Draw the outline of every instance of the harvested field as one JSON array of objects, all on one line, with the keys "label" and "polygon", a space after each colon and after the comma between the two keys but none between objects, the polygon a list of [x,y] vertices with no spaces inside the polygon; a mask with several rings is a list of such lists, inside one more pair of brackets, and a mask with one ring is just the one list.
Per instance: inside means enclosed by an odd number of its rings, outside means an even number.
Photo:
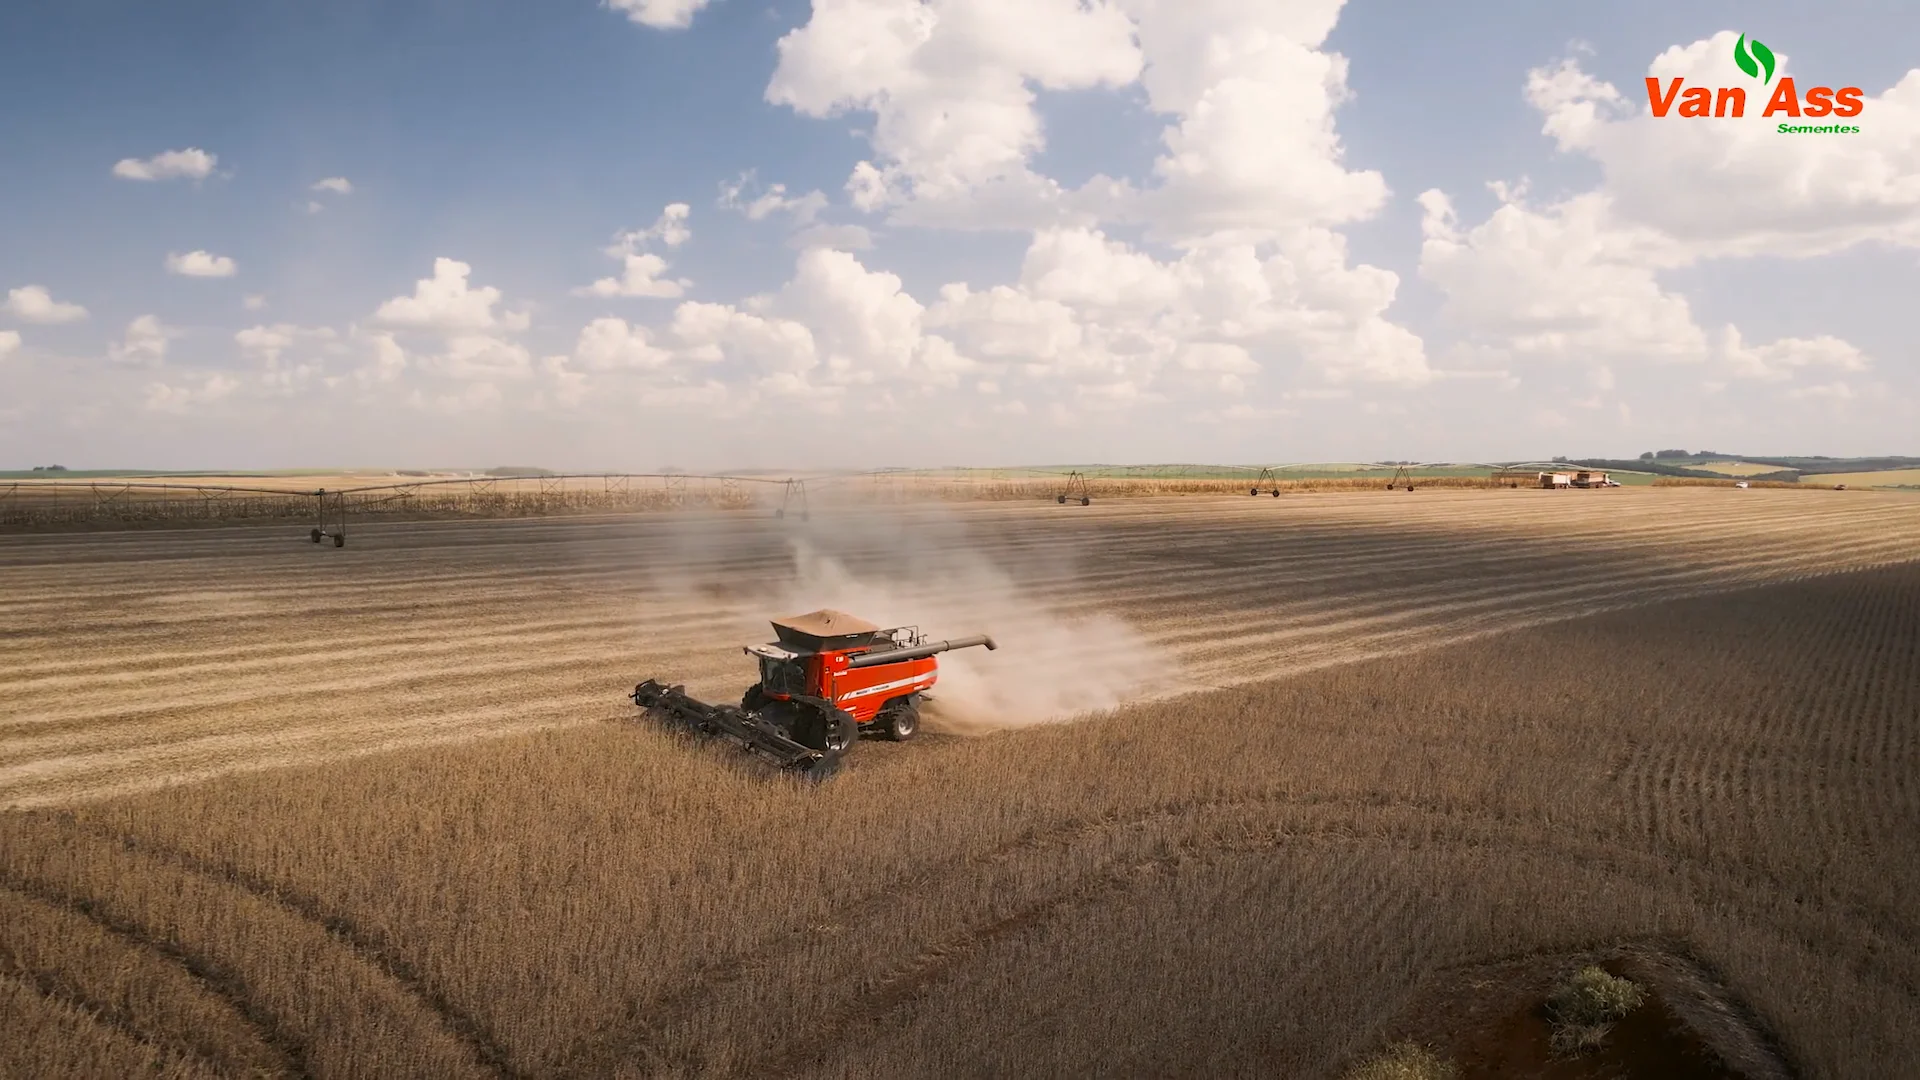
[{"label": "harvested field", "polygon": [[[1600,537],[1538,523],[1526,497],[1500,509],[1432,506],[1428,534],[1358,503],[1327,502],[1311,521],[1443,556],[1462,592],[1402,608],[1441,645],[1291,676],[1126,708],[1087,722],[859,750],[849,772],[823,788],[772,782],[732,754],[630,723],[592,724],[226,779],[70,808],[0,814],[0,890],[17,914],[0,925],[1,1010],[38,1037],[9,1047],[24,1074],[143,1061],[181,1076],[254,1067],[278,1075],[577,1076],[1335,1075],[1373,1049],[1410,1034],[1450,1052],[1482,1046],[1465,974],[1627,941],[1684,961],[1761,1056],[1746,1075],[1903,1076],[1920,1022],[1920,796],[1920,564],[1836,574],[1846,548],[1819,546],[1838,523],[1738,517],[1745,506],[1708,491],[1675,494],[1609,534],[1618,545],[1657,525],[1675,530],[1638,556],[1679,577],[1635,579],[1595,560]],[[1038,565],[1048,536],[1129,536],[1129,514],[1160,515],[1130,596],[1219,574],[1210,609],[1245,679],[1390,647],[1385,625],[1267,640],[1255,604],[1383,603],[1442,574],[1356,553],[1333,565],[1244,540],[1287,532],[1232,506],[1208,506],[1171,539],[1165,508],[999,522]],[[1617,611],[1464,642],[1460,636],[1574,612],[1521,604],[1540,561],[1586,567],[1626,599],[1789,576],[1799,580]],[[569,563],[536,530],[518,550],[546,556],[548,602],[605,589],[592,543]],[[1908,504],[1859,500],[1851,513],[1886,512],[1855,544],[1895,534],[1911,558]],[[1153,633],[1202,672],[1228,658],[1183,645],[1172,619]],[[1491,595],[1509,614],[1460,624],[1437,615]],[[379,669],[362,653],[327,663],[340,683]],[[501,696],[540,671],[480,675]],[[594,663],[542,645],[580,676]],[[733,556],[710,538],[695,551],[724,564]],[[67,562],[75,581],[113,565]],[[1241,589],[1250,569],[1279,583]],[[494,664],[522,661],[495,640]],[[1518,548],[1534,569],[1496,560]]]},{"label": "harvested field", "polygon": [[[332,529],[343,513],[350,522],[515,518],[645,512],[693,508],[782,510],[800,514],[813,507],[855,507],[894,503],[1054,500],[1068,494],[1100,499],[1172,496],[1379,491],[1410,484],[1417,489],[1488,490],[1513,486],[1513,477],[1498,478],[1490,468],[1424,468],[1396,476],[1394,468],[1283,468],[1262,479],[1260,470],[1195,466],[1165,472],[1127,469],[1085,475],[1047,469],[991,469],[833,473],[805,477],[670,475],[511,476],[363,475],[290,476],[114,477],[74,480],[0,479],[0,534],[283,521],[317,523],[325,490],[325,528]],[[1642,474],[1621,473],[1631,483],[1650,479]]]},{"label": "harvested field", "polygon": [[626,715],[622,693],[645,675],[672,678],[716,699],[738,695],[752,670],[736,646],[765,638],[770,605],[801,610],[827,603],[946,634],[993,632],[1009,647],[994,655],[956,654],[944,670],[949,724],[1030,720],[1203,687],[1234,685],[1627,605],[1914,558],[1920,550],[1920,503],[1895,494],[1617,490],[1323,494],[1275,499],[1178,498],[1072,506],[1004,504],[834,511],[805,523],[743,512],[538,521],[367,525],[347,549],[317,548],[288,528],[0,538],[0,805],[41,806],[249,769]]},{"label": "harvested field", "polygon": [[1803,477],[1803,483],[1831,486],[1835,484],[1845,484],[1851,487],[1897,487],[1920,488],[1920,469],[1896,469],[1860,472],[1811,474]]},{"label": "harvested field", "polygon": [[1736,478],[1753,476],[1782,471],[1781,466],[1738,461],[1715,461],[1688,465],[1684,467],[1720,474]]}]

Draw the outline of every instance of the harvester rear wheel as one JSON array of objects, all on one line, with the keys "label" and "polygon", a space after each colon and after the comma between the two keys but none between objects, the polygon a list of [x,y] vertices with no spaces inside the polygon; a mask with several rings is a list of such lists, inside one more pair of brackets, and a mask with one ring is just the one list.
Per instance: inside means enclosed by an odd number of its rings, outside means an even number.
[{"label": "harvester rear wheel", "polygon": [[919,723],[918,704],[910,698],[902,698],[888,704],[881,712],[878,717],[882,731],[888,740],[898,742],[908,741],[917,734]]}]

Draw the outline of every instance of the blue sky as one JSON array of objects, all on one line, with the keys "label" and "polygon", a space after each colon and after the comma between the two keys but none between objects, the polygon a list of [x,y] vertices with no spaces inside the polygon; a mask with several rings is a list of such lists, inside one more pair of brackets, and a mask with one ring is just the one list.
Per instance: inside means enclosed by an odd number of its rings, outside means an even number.
[{"label": "blue sky", "polygon": [[[951,461],[1525,457],[1705,444],[1759,452],[1919,452],[1920,379],[1901,299],[1919,289],[1920,127],[1902,81],[1919,62],[1920,10],[1897,4],[1462,4],[1127,0],[1089,12],[1070,0],[709,2],[683,27],[647,25],[591,0],[157,5],[83,0],[10,12],[0,54],[0,236],[0,294],[35,287],[86,314],[57,322],[25,300],[0,314],[0,458],[8,465],[191,467],[537,462],[568,467]],[[1640,81],[1660,54],[1700,43],[1697,63],[1726,65],[1718,34],[1764,38],[1808,81],[1860,85],[1873,101],[1848,145],[1788,146],[1717,121],[1702,135],[1646,118]],[[630,238],[625,251],[662,260],[678,295],[591,295],[591,283],[621,272],[616,233],[645,231],[682,203],[689,239]],[[1593,90],[1529,90],[1531,78],[1570,59],[1580,76],[1619,92],[1599,105],[1614,135],[1562,146],[1542,128],[1589,105]],[[498,289],[485,315],[382,307],[434,274],[436,258],[465,264],[471,290]],[[1249,81],[1278,118],[1330,110],[1325,126],[1284,136],[1196,121]],[[127,180],[114,164],[192,148],[218,156],[209,176]],[[1749,219],[1685,236],[1686,205],[1753,206]],[[919,28],[870,70],[835,58],[880,55],[867,32],[904,21]],[[1155,168],[1183,123],[1202,168],[1172,179]],[[167,256],[195,252],[233,260],[230,277],[169,273]],[[1223,67],[1198,46],[1209,39],[1267,44]],[[849,184],[863,161],[891,179],[864,205]],[[755,219],[743,210],[777,183],[788,200]],[[1249,267],[1289,293],[1246,297]],[[1452,240],[1440,236],[1430,190],[1446,195]],[[1671,216],[1643,195],[1678,183]],[[1314,82],[1329,56],[1346,64],[1334,86]],[[1568,242],[1591,244],[1591,258],[1542,255]],[[1097,176],[1126,182],[1123,194],[1100,196]],[[1883,229],[1845,225],[1868,210]],[[1027,114],[1044,137],[1019,138]]]}]

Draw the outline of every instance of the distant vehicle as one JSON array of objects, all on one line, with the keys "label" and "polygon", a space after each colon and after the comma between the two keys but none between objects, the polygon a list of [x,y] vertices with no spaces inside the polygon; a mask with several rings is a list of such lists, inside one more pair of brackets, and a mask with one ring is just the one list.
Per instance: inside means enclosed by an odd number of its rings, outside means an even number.
[{"label": "distant vehicle", "polygon": [[1613,480],[1606,472],[1586,470],[1574,472],[1541,472],[1537,474],[1540,488],[1551,489],[1620,487],[1619,482]]},{"label": "distant vehicle", "polygon": [[1738,489],[1749,489],[1749,482],[1743,480],[1735,483],[1734,487]]}]

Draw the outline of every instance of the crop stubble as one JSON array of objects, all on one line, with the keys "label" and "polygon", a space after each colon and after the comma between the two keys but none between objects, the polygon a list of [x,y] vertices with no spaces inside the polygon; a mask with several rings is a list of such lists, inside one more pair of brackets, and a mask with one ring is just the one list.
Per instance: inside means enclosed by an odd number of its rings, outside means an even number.
[{"label": "crop stubble", "polygon": [[[1920,578],[1912,566],[1835,574],[1915,557],[1913,502],[1685,492],[1570,502],[1554,493],[1113,507],[1059,515],[1006,506],[897,527],[877,551],[856,532],[814,538],[879,576],[898,561],[901,535],[983,546],[1041,603],[1123,613],[1184,661],[1184,683],[1240,684],[1374,655],[1302,677],[1140,705],[1088,725],[861,750],[845,779],[817,792],[768,783],[729,755],[628,725],[600,725],[223,780],[48,814],[0,816],[0,894],[49,918],[82,919],[142,957],[117,1013],[82,1006],[102,961],[47,955],[31,919],[7,924],[6,1003],[88,1025],[74,1045],[160,1052],[180,1074],[239,1059],[323,1075],[971,1074],[1024,1071],[1323,1073],[1385,1036],[1428,972],[1510,953],[1652,938],[1700,955],[1749,1000],[1811,1076],[1891,1075],[1920,1020],[1920,861],[1915,860]],[[140,738],[148,769],[246,769],[272,759],[275,701],[340,697],[367,712],[313,725],[315,760],[374,746],[621,715],[599,696],[643,671],[699,670],[711,691],[738,689],[734,639],[758,621],[756,564],[786,561],[779,533],[731,521],[694,537],[655,523],[403,531],[347,573],[322,560],[277,586],[257,563],[291,561],[269,541],[216,579],[236,540],[172,539],[140,563],[68,560],[37,602],[103,620],[99,656],[68,642],[52,676],[122,675],[141,648],[178,653],[80,703],[27,683],[75,739],[124,692],[158,699],[104,728]],[[196,724],[234,725],[246,738],[227,760],[167,757],[169,741]],[[639,564],[727,571],[741,580],[677,594],[634,579]],[[169,613],[152,596],[214,591],[231,621]],[[1788,578],[1793,583],[1564,622],[1581,612]],[[40,801],[101,794],[130,775],[114,772],[40,787]],[[162,1015],[160,983],[184,973],[203,1000]],[[222,1021],[183,1047],[188,1008]],[[1534,631],[1429,651],[1430,646],[1530,624]],[[406,722],[364,738],[353,720],[391,720],[397,703]],[[455,712],[504,705],[469,727]]]},{"label": "crop stubble", "polygon": [[[789,540],[797,535],[879,581],[912,575],[931,600],[949,558],[967,554],[1007,575],[1020,601],[1072,617],[1103,613],[1124,619],[1145,636],[1165,663],[1152,692],[1230,685],[1628,604],[1911,557],[1920,536],[1920,503],[1896,496],[1669,493],[1432,493],[1303,496],[1290,500],[1175,499],[1078,507],[987,506],[873,511],[877,541],[858,510],[806,525],[753,514],[663,515],[589,521],[398,525],[361,529],[352,548],[317,550],[276,529],[14,538],[0,543],[0,805],[45,805],[244,769],[624,715],[620,691],[647,674],[672,678],[713,696],[737,695],[750,671],[735,645],[764,636],[767,597],[795,575]],[[994,626],[928,627],[942,633],[993,631]]]}]

